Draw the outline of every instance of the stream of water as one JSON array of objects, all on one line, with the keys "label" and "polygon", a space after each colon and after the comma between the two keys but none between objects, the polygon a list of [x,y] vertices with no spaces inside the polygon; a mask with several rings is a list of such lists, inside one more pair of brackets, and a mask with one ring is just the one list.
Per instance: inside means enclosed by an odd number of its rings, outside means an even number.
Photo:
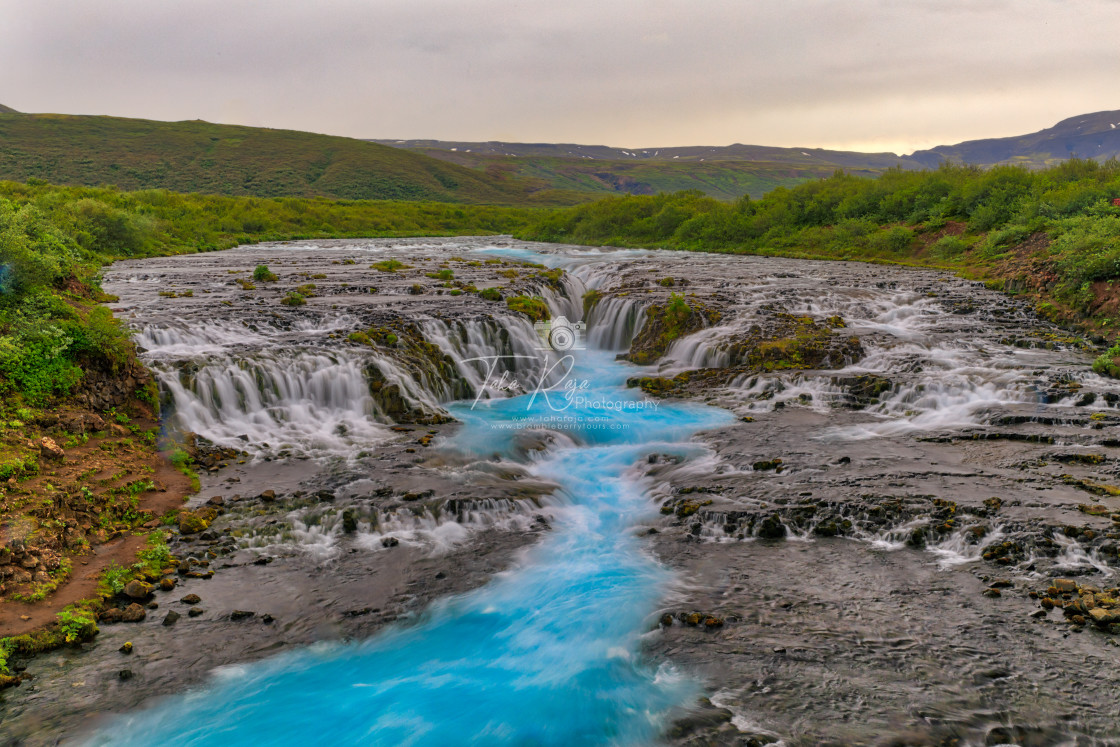
[{"label": "stream of water", "polygon": [[732,421],[725,411],[697,404],[650,402],[624,387],[629,369],[602,351],[578,351],[559,361],[573,390],[557,386],[517,397],[451,405],[448,410],[464,425],[445,448],[485,457],[517,458],[510,441],[529,430],[549,430],[563,435],[554,447],[533,459],[532,471],[561,485],[556,531],[524,557],[521,565],[477,592],[438,604],[420,621],[356,645],[323,645],[257,664],[225,668],[212,686],[125,718],[92,744],[290,744],[297,733],[302,742],[329,744],[441,745],[456,744],[647,744],[664,729],[668,715],[698,693],[697,684],[667,664],[656,668],[641,660],[639,644],[656,604],[665,593],[671,574],[652,559],[627,529],[654,509],[633,466],[654,453],[689,457],[702,449],[688,442],[694,432]]},{"label": "stream of water", "polygon": [[[137,639],[136,678],[81,701],[85,712],[118,712],[82,743],[95,745],[372,744],[642,745],[660,743],[704,693],[734,716],[744,743],[867,744],[925,729],[922,744],[997,744],[1012,724],[1064,745],[1067,736],[1110,734],[1113,705],[1088,708],[1115,682],[1114,663],[1087,634],[1071,640],[1059,609],[1040,620],[1029,592],[1063,572],[1109,587],[1118,573],[1109,515],[1085,513],[1088,486],[1116,483],[1117,391],[1085,368],[1089,357],[1077,342],[1000,295],[940,273],[835,263],[531,245],[509,240],[448,239],[267,245],[220,253],[122,263],[109,280],[160,383],[168,426],[241,452],[243,465],[208,475],[196,502],[234,491],[224,538],[174,540],[187,551],[221,550],[231,561],[213,581],[182,583],[205,598],[203,616],[164,627],[107,627],[99,637],[103,669],[117,669],[117,640]],[[359,573],[448,552],[495,527],[521,542],[515,562],[473,591],[394,610],[380,630],[351,597],[385,590]],[[858,338],[859,354],[812,371],[746,368],[675,398],[648,399],[627,378],[732,368],[736,342],[791,315],[842,319],[835,336]],[[648,308],[674,292],[722,311],[718,321],[672,342],[655,365],[640,368],[617,359],[642,329]],[[586,318],[586,350],[544,351],[529,318],[442,280],[447,269],[460,284],[541,298],[555,317]],[[654,632],[661,614],[696,610],[727,617],[719,632],[674,622]],[[283,622],[252,628],[230,620],[242,592]],[[235,278],[266,261],[283,281],[248,293]],[[25,705],[66,709],[70,687],[59,677]],[[313,278],[320,285],[304,308],[279,307],[276,298]],[[407,594],[459,570],[432,560],[427,579],[408,583]],[[220,646],[225,639],[234,653],[196,658],[190,646]],[[263,505],[248,485],[279,488],[280,501]],[[107,681],[94,663],[71,675],[81,683]],[[366,265],[387,257],[412,268],[383,274]],[[993,573],[1005,576],[1003,597],[981,596]],[[758,542],[765,521],[791,541]],[[826,651],[832,636],[847,641],[841,654]],[[915,639],[899,649],[890,630]],[[297,578],[290,600],[277,587]]]}]

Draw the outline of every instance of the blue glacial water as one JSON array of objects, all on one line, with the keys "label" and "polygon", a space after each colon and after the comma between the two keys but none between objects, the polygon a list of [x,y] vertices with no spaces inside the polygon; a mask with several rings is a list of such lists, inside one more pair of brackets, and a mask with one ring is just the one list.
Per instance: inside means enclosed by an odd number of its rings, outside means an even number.
[{"label": "blue glacial water", "polygon": [[634,466],[653,452],[693,456],[703,449],[688,441],[695,432],[731,421],[730,413],[714,408],[684,403],[645,403],[624,385],[627,368],[604,352],[580,351],[568,380],[587,385],[570,399],[557,392],[450,408],[464,425],[446,447],[490,457],[495,453],[514,458],[513,441],[521,428],[544,426],[566,435],[534,461],[533,469],[563,486],[555,529],[518,564],[475,592],[436,603],[420,619],[391,628],[362,643],[323,644],[261,662],[224,669],[205,687],[117,720],[90,744],[137,745],[634,745],[655,742],[673,709],[687,705],[699,692],[697,684],[667,665],[656,667],[642,660],[639,643],[672,576],[649,556],[630,528],[655,509]]}]

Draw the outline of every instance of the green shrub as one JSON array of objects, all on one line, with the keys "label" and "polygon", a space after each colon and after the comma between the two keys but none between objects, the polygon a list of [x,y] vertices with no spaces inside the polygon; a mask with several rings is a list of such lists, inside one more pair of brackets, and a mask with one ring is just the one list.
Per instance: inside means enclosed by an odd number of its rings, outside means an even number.
[{"label": "green shrub", "polygon": [[454,274],[452,270],[448,269],[443,269],[436,272],[426,273],[426,276],[430,278],[446,281],[450,281],[454,278]]},{"label": "green shrub", "polygon": [[1116,378],[1120,378],[1120,343],[1118,343],[1096,359],[1092,366],[1093,371],[1101,375]]},{"label": "green shrub", "polygon": [[255,267],[253,274],[253,279],[258,282],[272,282],[278,280],[278,276],[271,272],[267,265],[259,265]]},{"label": "green shrub", "polygon": [[946,235],[938,239],[930,248],[930,252],[932,256],[943,259],[949,259],[957,257],[967,251],[969,246],[966,242],[956,236]]},{"label": "green shrub", "polygon": [[395,259],[390,259],[377,262],[371,265],[370,268],[383,272],[394,272],[399,269],[407,269],[409,266]]},{"label": "green shrub", "polygon": [[95,617],[91,611],[70,606],[57,613],[57,621],[65,643],[71,643],[88,640],[98,633]]},{"label": "green shrub", "polygon": [[550,319],[550,314],[547,305],[543,298],[520,295],[507,298],[506,301],[508,308],[514,312],[523,313],[535,322]]},{"label": "green shrub", "polygon": [[288,293],[288,295],[279,302],[284,305],[294,307],[304,305],[306,302],[304,296],[297,292],[293,291]]},{"label": "green shrub", "polygon": [[489,301],[501,301],[503,297],[500,291],[496,288],[492,287],[488,287],[479,291],[479,296],[483,299]]},{"label": "green shrub", "polygon": [[914,242],[915,235],[913,231],[902,226],[895,226],[871,235],[868,240],[869,247],[873,250],[895,254],[900,254],[908,250]]}]

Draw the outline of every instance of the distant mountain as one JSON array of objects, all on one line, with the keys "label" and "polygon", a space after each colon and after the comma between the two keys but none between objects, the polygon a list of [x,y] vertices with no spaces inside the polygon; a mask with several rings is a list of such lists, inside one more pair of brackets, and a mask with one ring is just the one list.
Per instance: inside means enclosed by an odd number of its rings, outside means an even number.
[{"label": "distant mountain", "polygon": [[934,167],[942,161],[948,161],[986,166],[1009,163],[1038,167],[1052,165],[1073,157],[1102,160],[1120,157],[1120,111],[1105,111],[1068,118],[1050,128],[1026,135],[969,141],[955,145],[941,146],[911,154],[907,160],[925,167]]},{"label": "distant mountain", "polygon": [[373,142],[405,149],[491,173],[537,181],[537,185],[576,190],[645,194],[696,188],[723,200],[749,194],[755,197],[778,186],[788,186],[830,174],[838,168],[857,175],[877,175],[892,167],[907,169],[934,168],[943,161],[970,163],[982,166],[1009,163],[1041,168],[1074,157],[1100,159],[1120,157],[1120,110],[1072,117],[1048,129],[1028,135],[972,141],[920,151],[908,156],[805,148],[785,148],[737,144],[726,146],[698,146],[630,149],[596,145],[422,140],[377,140]]},{"label": "distant mountain", "polygon": [[5,114],[9,113],[14,114],[20,113],[15,110],[0,103],[0,114]]},{"label": "distant mountain", "polygon": [[574,158],[589,160],[628,161],[642,160],[665,161],[744,161],[795,164],[799,165],[868,168],[885,168],[906,164],[904,159],[892,153],[868,153],[827,150],[816,148],[790,148],[735,144],[727,146],[696,146],[632,149],[593,145],[535,143],[514,143],[497,141],[481,142],[466,142],[427,140],[394,140],[378,139],[371,142],[412,150],[427,151],[441,151],[478,156]]},{"label": "distant mountain", "polygon": [[889,167],[920,168],[918,164],[888,153],[873,154],[806,148],[785,148],[745,145],[632,149],[572,144],[485,142],[464,142],[425,140],[377,140],[373,142],[404,149],[484,171],[530,181],[538,187],[604,193],[650,194],[695,189],[721,199],[734,199],[746,194],[757,197],[779,186],[790,186],[832,174],[837,169],[874,177]]},{"label": "distant mountain", "polygon": [[503,174],[494,175],[416,153],[355,139],[300,132],[208,123],[201,121],[166,122],[112,117],[17,113],[0,115],[0,179],[23,181],[33,177],[60,184],[87,185],[113,184],[123,189],[165,188],[174,191],[269,197],[284,196],[409,200],[501,204],[571,204],[587,197],[548,193]]}]

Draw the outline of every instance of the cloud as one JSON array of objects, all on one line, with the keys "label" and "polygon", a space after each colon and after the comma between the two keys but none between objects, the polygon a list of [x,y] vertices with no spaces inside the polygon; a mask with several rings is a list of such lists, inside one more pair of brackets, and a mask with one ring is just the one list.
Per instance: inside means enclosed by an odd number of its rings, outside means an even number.
[{"label": "cloud", "polygon": [[1025,0],[976,3],[969,0],[728,2],[713,0],[572,0],[563,4],[525,0],[378,0],[319,0],[315,3],[110,1],[91,5],[42,0],[8,12],[0,36],[3,103],[24,111],[90,112],[165,119],[201,118],[367,137],[421,137],[606,143],[633,147],[726,142],[834,146],[849,142],[908,149],[961,138],[1028,132],[1077,113],[1120,107],[1115,99],[1117,2],[1109,0]]}]

